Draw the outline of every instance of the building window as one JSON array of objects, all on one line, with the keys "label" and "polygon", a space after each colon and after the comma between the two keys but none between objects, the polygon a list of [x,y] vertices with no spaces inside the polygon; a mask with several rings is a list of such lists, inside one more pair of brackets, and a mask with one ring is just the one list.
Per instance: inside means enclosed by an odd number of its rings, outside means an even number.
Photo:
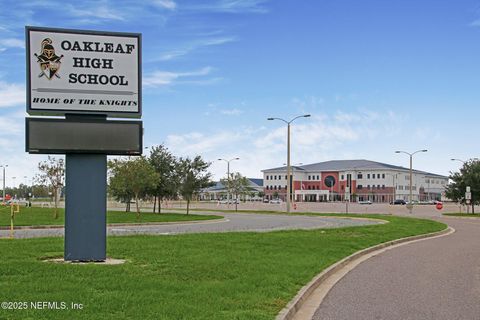
[{"label": "building window", "polygon": [[308,179],[309,180],[311,180],[311,176],[309,174]]},{"label": "building window", "polygon": [[372,179],[375,179],[375,174],[372,174]]},{"label": "building window", "polygon": [[311,186],[308,186],[308,190],[311,190]]},{"label": "building window", "polygon": [[358,174],[357,177],[357,179],[362,179],[363,177],[363,175],[362,174]]},{"label": "building window", "polygon": [[380,174],[377,174],[377,178],[380,179]]},{"label": "building window", "polygon": [[385,174],[382,174],[382,179],[385,179]]},{"label": "building window", "polygon": [[285,190],[287,190],[287,185],[285,185]]},{"label": "building window", "polygon": [[370,190],[370,185],[367,185],[367,189]]},{"label": "building window", "polygon": [[316,177],[317,180],[320,180],[320,176],[318,174]]},{"label": "building window", "polygon": [[269,180],[269,176],[267,174],[266,179],[267,180]]},{"label": "building window", "polygon": [[370,174],[367,174],[367,179],[370,179]]},{"label": "building window", "polygon": [[385,189],[385,185],[382,185],[382,189]]},{"label": "building window", "polygon": [[372,189],[374,190],[375,189],[375,185],[372,185]]},{"label": "building window", "polygon": [[377,185],[377,189],[380,189],[380,185]]},{"label": "building window", "polygon": [[341,175],[341,180],[344,180],[344,175]]},{"label": "building window", "polygon": [[363,189],[363,186],[362,185],[358,185],[357,188],[357,189],[361,190],[359,189]]}]

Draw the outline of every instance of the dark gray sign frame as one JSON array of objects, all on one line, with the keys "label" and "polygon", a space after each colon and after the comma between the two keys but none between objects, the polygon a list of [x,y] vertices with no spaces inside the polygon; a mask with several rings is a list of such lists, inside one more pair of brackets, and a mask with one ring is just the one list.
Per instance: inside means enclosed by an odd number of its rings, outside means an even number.
[{"label": "dark gray sign frame", "polygon": [[[78,116],[73,118],[67,117],[67,119],[45,118],[25,118],[26,122],[25,121],[26,129],[25,140],[26,152],[33,154],[65,154],[69,153],[82,154],[96,154],[119,155],[123,155],[132,156],[141,155],[143,151],[143,121],[114,120],[107,120],[100,118],[90,118],[83,116]],[[30,149],[30,143],[29,139],[30,133],[30,122],[39,122],[62,123],[85,123],[108,124],[125,124],[136,125],[138,126],[139,148],[138,152],[133,153],[122,150],[104,150],[86,149],[82,150],[74,149],[35,149],[34,151]]]},{"label": "dark gray sign frame", "polygon": [[[26,80],[27,87],[26,94],[26,112],[31,115],[62,116],[68,114],[73,114],[102,115],[110,117],[125,118],[141,118],[142,114],[142,58],[142,35],[138,33],[109,32],[107,31],[82,30],[74,29],[50,28],[44,27],[26,26],[25,28],[26,50],[26,63],[27,67]],[[54,33],[64,33],[88,35],[95,35],[117,37],[126,37],[137,38],[138,42],[138,112],[114,111],[99,111],[63,109],[50,109],[46,108],[42,109],[37,108],[33,109],[31,107],[31,82],[30,75],[31,69],[29,52],[30,54],[30,31],[38,31]]]}]

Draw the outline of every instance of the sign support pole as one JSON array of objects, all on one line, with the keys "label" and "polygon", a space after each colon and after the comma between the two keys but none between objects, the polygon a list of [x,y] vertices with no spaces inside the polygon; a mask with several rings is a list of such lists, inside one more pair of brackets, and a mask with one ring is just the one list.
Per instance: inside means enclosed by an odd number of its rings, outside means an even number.
[{"label": "sign support pole", "polygon": [[103,154],[66,154],[66,194],[65,217],[65,244],[64,261],[106,261],[106,218],[107,156]]}]

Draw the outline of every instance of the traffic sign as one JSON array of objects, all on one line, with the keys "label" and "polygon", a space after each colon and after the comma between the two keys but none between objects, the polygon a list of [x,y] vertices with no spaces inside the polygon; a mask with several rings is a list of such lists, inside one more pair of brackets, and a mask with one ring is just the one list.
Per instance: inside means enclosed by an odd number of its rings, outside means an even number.
[{"label": "traffic sign", "polygon": [[466,192],[465,195],[465,199],[467,200],[471,200],[471,192]]}]

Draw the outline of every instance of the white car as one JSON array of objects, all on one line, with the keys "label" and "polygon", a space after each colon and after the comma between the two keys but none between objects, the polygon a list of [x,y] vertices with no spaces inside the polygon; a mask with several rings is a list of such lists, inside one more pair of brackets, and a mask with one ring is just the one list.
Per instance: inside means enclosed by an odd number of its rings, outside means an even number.
[{"label": "white car", "polygon": [[238,204],[240,203],[239,199],[234,199],[226,200],[228,199],[224,199],[220,201],[220,204]]},{"label": "white car", "polygon": [[373,203],[369,200],[365,200],[367,201],[359,201],[358,203],[363,205],[367,204],[365,205],[370,205]]},{"label": "white car", "polygon": [[284,202],[280,199],[273,199],[268,203],[273,204],[281,204]]}]

